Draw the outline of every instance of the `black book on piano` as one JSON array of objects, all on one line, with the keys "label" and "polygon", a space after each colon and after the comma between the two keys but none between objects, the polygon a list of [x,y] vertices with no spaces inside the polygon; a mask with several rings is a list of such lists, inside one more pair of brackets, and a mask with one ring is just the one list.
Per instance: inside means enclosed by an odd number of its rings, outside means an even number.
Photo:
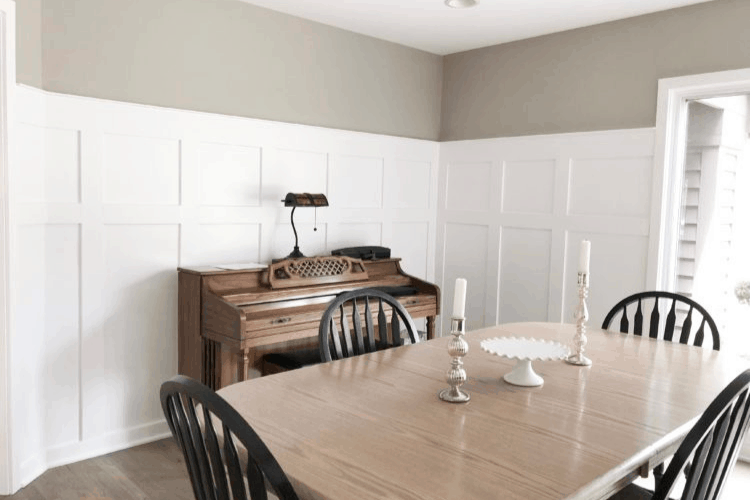
[{"label": "black book on piano", "polygon": [[390,258],[391,254],[390,248],[379,246],[359,246],[355,247],[350,247],[333,250],[331,253],[332,255],[343,256],[365,260],[374,260]]}]

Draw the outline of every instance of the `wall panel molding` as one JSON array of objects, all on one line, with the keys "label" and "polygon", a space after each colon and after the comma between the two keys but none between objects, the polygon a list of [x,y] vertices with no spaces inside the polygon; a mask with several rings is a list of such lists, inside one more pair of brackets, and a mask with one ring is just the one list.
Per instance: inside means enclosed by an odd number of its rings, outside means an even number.
[{"label": "wall panel molding", "polygon": [[[485,305],[482,318],[467,318],[468,325],[476,327],[516,321],[571,321],[578,247],[577,242],[584,238],[592,239],[591,325],[599,323],[612,299],[643,289],[646,283],[645,247],[651,236],[649,220],[651,205],[650,193],[654,137],[654,129],[628,130],[450,142],[440,143],[440,198],[438,202],[437,281],[449,303],[452,297],[453,283],[457,277],[469,277],[468,302]],[[471,228],[478,224],[488,228],[486,240],[450,241],[461,228]],[[486,276],[478,276],[466,262],[477,256],[476,245],[486,245]],[[477,180],[477,166],[484,166],[481,183]],[[472,287],[471,277],[482,282]]]},{"label": "wall panel molding", "polygon": [[[16,450],[22,484],[26,484],[48,468],[167,436],[158,399],[159,384],[177,372],[177,266],[269,261],[292,251],[294,238],[289,221],[291,210],[280,201],[288,191],[327,193],[331,207],[297,210],[295,216],[301,250],[308,255],[325,254],[338,247],[357,245],[389,245],[407,272],[434,282],[438,144],[434,142],[169,109],[56,94],[18,86],[20,148],[14,185],[15,228],[23,237],[14,240],[23,272],[13,286],[25,298],[15,313],[13,360],[29,374],[13,378],[15,394],[31,394],[15,413],[30,424],[15,430],[25,435]],[[52,369],[67,398],[47,397],[55,385],[43,376]],[[401,184],[401,171],[417,185]],[[44,415],[55,415],[55,430]],[[53,317],[70,319],[56,324]],[[47,344],[41,356],[38,346]]]},{"label": "wall panel molding", "polygon": [[[645,253],[651,233],[649,188],[651,184],[654,130],[646,129],[440,143],[160,108],[49,93],[21,86],[18,90],[21,130],[27,132],[26,145],[41,140],[42,157],[29,146],[20,152],[18,169],[33,161],[44,180],[17,188],[33,194],[14,203],[15,230],[30,230],[30,239],[47,248],[77,234],[79,323],[75,337],[80,361],[73,375],[80,398],[76,416],[65,406],[78,436],[47,442],[42,419],[18,454],[23,483],[27,483],[47,468],[163,437],[167,431],[159,417],[158,384],[176,369],[176,328],[173,311],[176,294],[176,266],[270,260],[290,253],[293,243],[289,212],[280,201],[288,190],[328,193],[331,207],[295,211],[301,250],[308,255],[323,254],[337,247],[366,244],[390,246],[406,272],[435,282],[442,288],[442,310],[450,311],[455,277],[469,278],[468,328],[518,320],[570,321],[578,239],[592,239],[592,325],[607,302],[645,284]],[[28,359],[32,370],[46,370],[44,358],[33,358],[34,346],[21,343],[13,359]],[[62,289],[55,274],[42,269],[40,292],[51,298]],[[15,390],[31,393],[42,389],[34,379],[13,379]],[[54,403],[36,398],[26,413],[54,412]],[[590,197],[592,176],[608,182],[605,190]],[[19,240],[18,255],[25,255],[32,269],[34,253]],[[18,321],[13,335],[23,338],[30,324]],[[65,181],[63,193],[48,190],[58,176]],[[122,339],[129,327],[135,330],[133,347]],[[153,397],[135,401],[150,386]],[[128,316],[134,307],[144,309],[140,317]],[[43,325],[41,335],[49,335],[52,327]],[[138,189],[150,182],[159,189]]]}]

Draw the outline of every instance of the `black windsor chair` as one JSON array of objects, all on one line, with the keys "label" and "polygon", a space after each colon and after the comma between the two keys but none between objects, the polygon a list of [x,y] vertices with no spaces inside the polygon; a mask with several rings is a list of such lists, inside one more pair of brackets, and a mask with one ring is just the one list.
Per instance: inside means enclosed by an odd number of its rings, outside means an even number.
[{"label": "black windsor chair", "polygon": [[715,500],[719,498],[723,488],[736,462],[740,448],[750,425],[750,370],[746,370],[729,383],[711,403],[684,439],[671,460],[661,480],[657,482],[654,493],[631,483],[609,500],[666,500],[673,491],[680,476],[684,475],[686,480],[680,500]]},{"label": "black windsor chair", "polygon": [[[196,500],[268,500],[267,484],[280,500],[298,500],[298,497],[283,470],[259,436],[234,408],[210,388],[188,377],[179,375],[162,384],[160,394],[162,407],[171,432],[182,449]],[[247,465],[243,471],[235,440],[239,441],[247,452]],[[221,432],[218,436],[213,424],[217,421],[221,423]]]}]

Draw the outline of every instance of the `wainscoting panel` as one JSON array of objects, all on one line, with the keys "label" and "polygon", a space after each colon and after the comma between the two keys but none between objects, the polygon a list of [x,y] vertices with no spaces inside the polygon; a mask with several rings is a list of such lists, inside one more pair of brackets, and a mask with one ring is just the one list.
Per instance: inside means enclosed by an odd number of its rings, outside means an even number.
[{"label": "wainscoting panel", "polygon": [[555,160],[551,159],[542,161],[508,161],[503,165],[502,196],[502,212],[507,213],[529,213],[552,214],[553,210],[555,177]]},{"label": "wainscoting panel", "polygon": [[523,229],[503,227],[501,237],[500,274],[502,278],[499,287],[499,316],[503,322],[523,321],[530,317],[545,317],[548,310],[550,259],[552,233],[548,230]]},{"label": "wainscoting panel", "polygon": [[331,159],[329,184],[330,190],[329,202],[333,205],[342,208],[349,208],[353,209],[364,208],[378,209],[383,207],[383,158],[375,158],[334,155]]},{"label": "wainscoting panel", "polygon": [[236,145],[210,144],[200,144],[201,194],[200,204],[218,206],[260,206],[261,178],[261,148]]},{"label": "wainscoting panel", "polygon": [[570,275],[574,278],[566,280],[563,301],[564,321],[573,323],[573,312],[578,302],[577,288],[575,279],[577,270],[580,240],[586,238],[590,240],[592,248],[590,266],[590,290],[588,302],[592,327],[600,327],[605,315],[619,300],[632,293],[645,290],[646,282],[645,272],[647,261],[648,239],[647,235],[620,234],[598,234],[575,232],[569,232],[566,239],[566,269],[571,270]]},{"label": "wainscoting panel", "polygon": [[83,366],[101,365],[102,378],[108,385],[106,399],[88,398],[84,392],[84,430],[96,428],[103,433],[111,433],[160,419],[161,411],[154,388],[154,382],[172,377],[176,361],[177,339],[176,331],[177,313],[177,278],[170,268],[178,266],[179,225],[139,224],[116,225],[106,224],[103,228],[103,250],[104,270],[101,306],[108,313],[98,332],[102,339],[87,338],[102,350],[97,353],[87,349],[87,354],[96,359],[83,359]]},{"label": "wainscoting panel", "polygon": [[328,156],[325,152],[300,151],[270,148],[264,149],[263,156],[264,171],[263,182],[263,205],[277,208],[280,200],[284,199],[287,192],[327,193],[328,167]]},{"label": "wainscoting panel", "polygon": [[[436,275],[444,293],[443,310],[451,310],[453,281],[458,277],[468,278],[467,319],[469,327],[485,326],[516,321],[571,321],[577,298],[576,281],[579,243],[582,238],[592,240],[590,314],[592,325],[600,324],[609,308],[626,295],[643,289],[646,277],[646,251],[650,235],[649,223],[654,131],[650,129],[630,130],[449,142],[441,143]],[[477,223],[485,225],[481,237],[477,232]]]},{"label": "wainscoting panel", "polygon": [[447,174],[448,182],[445,186],[441,186],[441,192],[445,191],[445,201],[441,206],[450,210],[483,211],[489,209],[491,196],[491,180],[492,164],[488,162],[478,162],[476,163],[451,163],[447,165],[448,170]]},{"label": "wainscoting panel", "polygon": [[[78,373],[79,362],[80,300],[79,292],[80,267],[78,258],[80,249],[80,226],[76,224],[35,224],[20,227],[17,234],[18,266],[18,295],[15,330],[13,352],[20,354],[13,359],[14,367],[13,374],[33,386],[35,390],[14,398],[14,405],[20,405],[28,416],[20,427],[24,430],[17,435],[20,447],[35,449],[44,443],[55,446],[77,441],[79,436],[78,416],[80,391]],[[50,405],[55,408],[55,412],[45,411]],[[60,425],[63,420],[68,425]]]},{"label": "wainscoting panel", "polygon": [[[79,130],[65,130],[24,124],[19,126],[20,149],[26,153],[23,165],[26,175],[19,179],[16,192],[18,201],[37,203],[78,203],[80,195],[80,174],[79,170],[80,134]],[[44,148],[37,147],[40,144],[47,144]]]},{"label": "wainscoting panel", "polygon": [[441,287],[443,299],[442,331],[450,332],[450,317],[452,310],[452,301],[455,291],[455,279],[460,277],[467,278],[467,301],[466,306],[467,330],[480,328],[486,324],[486,316],[488,315],[486,295],[489,233],[489,228],[483,225],[467,224],[445,224],[444,254],[445,258],[444,274],[446,278]]},{"label": "wainscoting panel", "polygon": [[103,203],[115,204],[178,205],[180,200],[180,144],[178,140],[105,133],[102,137],[102,151]]},{"label": "wainscoting panel", "polygon": [[259,224],[199,224],[200,239],[203,243],[195,249],[199,254],[190,256],[192,261],[213,262],[219,264],[237,262],[260,262],[260,241],[261,237]]},{"label": "wainscoting panel", "polygon": [[403,222],[394,222],[392,226],[391,240],[389,246],[394,254],[403,256],[402,269],[408,274],[416,276],[426,275],[428,270],[428,263],[426,257],[427,256],[415,249],[422,245],[429,245],[430,228],[428,223],[420,222],[413,223]]},{"label": "wainscoting panel", "polygon": [[387,205],[395,209],[421,209],[428,210],[431,206],[430,201],[432,165],[428,162],[421,162],[394,160],[388,169],[385,184],[388,188],[384,194]]},{"label": "wainscoting panel", "polygon": [[159,384],[177,372],[177,266],[269,261],[290,254],[294,243],[290,214],[281,201],[287,192],[326,193],[331,207],[296,210],[295,217],[301,250],[307,255],[320,255],[342,246],[389,244],[408,272],[434,282],[437,199],[437,143],[424,141],[182,111],[55,94],[19,86],[17,96],[19,160],[12,177],[16,261],[20,264],[13,285],[16,302],[12,335],[14,451],[24,485],[48,468],[167,436],[168,432],[158,400]]},{"label": "wainscoting panel", "polygon": [[[647,217],[650,203],[652,180],[652,157],[636,157],[632,158],[575,158],[571,160],[571,168],[568,201],[568,215],[612,216],[617,217]],[[617,189],[602,189],[602,186],[611,186]]]},{"label": "wainscoting panel", "polygon": [[360,223],[347,222],[343,223],[333,223],[329,224],[327,239],[327,246],[331,249],[355,246],[365,241],[372,245],[381,245],[383,240],[382,237],[382,224],[373,222],[365,223]]}]

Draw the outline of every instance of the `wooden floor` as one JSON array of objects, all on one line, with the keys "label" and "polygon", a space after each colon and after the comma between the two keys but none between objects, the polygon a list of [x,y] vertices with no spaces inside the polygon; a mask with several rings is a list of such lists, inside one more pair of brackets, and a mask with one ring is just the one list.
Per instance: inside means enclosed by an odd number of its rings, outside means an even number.
[{"label": "wooden floor", "polygon": [[[0,497],[4,500],[142,500],[193,500],[193,495],[181,452],[171,438],[103,456],[51,469],[14,495]],[[734,472],[723,491],[722,500],[745,500],[750,489],[750,463],[738,462]],[[647,481],[643,486],[650,486]]]},{"label": "wooden floor", "polygon": [[169,500],[190,500],[194,498],[181,451],[171,438],[106,455],[51,469],[12,496],[0,496],[1,499],[16,500],[128,500],[134,499]]}]

